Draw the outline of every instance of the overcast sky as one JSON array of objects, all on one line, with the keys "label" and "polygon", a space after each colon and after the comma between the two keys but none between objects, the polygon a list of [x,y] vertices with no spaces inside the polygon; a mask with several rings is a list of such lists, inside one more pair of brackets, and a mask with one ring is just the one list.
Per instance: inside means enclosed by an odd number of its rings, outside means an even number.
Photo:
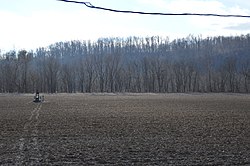
[{"label": "overcast sky", "polygon": [[[4,52],[13,49],[24,49],[28,50],[40,47],[45,47],[56,42],[72,40],[95,40],[102,37],[119,37],[138,36],[142,37],[155,35],[168,36],[171,40],[177,38],[185,37],[189,35],[201,35],[202,37],[223,35],[226,36],[246,34],[250,33],[250,18],[226,18],[212,17],[190,16],[157,16],[116,13],[92,9],[80,4],[66,3],[54,0],[0,0],[0,49]],[[157,0],[86,0],[96,6],[124,10],[130,10],[150,12],[179,13],[205,13],[228,14],[233,14],[250,15],[250,4],[248,0]]]}]

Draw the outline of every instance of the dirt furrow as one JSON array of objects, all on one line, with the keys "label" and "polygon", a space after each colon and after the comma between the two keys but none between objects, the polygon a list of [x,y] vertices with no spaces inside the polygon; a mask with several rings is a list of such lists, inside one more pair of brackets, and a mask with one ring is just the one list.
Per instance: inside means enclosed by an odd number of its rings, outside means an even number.
[{"label": "dirt furrow", "polygon": [[18,147],[19,145],[19,152],[17,156],[17,164],[20,165],[25,164],[29,164],[33,165],[38,164],[41,156],[39,151],[38,138],[38,132],[39,134],[38,128],[40,111],[42,107],[42,105],[43,104],[39,103],[36,108],[31,111],[31,114],[28,120],[25,124],[23,128],[23,132],[22,136],[19,140]]}]

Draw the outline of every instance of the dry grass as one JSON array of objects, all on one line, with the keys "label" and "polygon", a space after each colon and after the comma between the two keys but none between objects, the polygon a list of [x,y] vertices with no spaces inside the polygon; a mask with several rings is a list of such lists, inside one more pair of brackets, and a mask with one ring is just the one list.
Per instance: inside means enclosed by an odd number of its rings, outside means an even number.
[{"label": "dry grass", "polygon": [[0,95],[0,165],[37,165],[41,164],[62,165],[174,165],[250,165],[250,95],[238,94],[128,94],[67,94],[45,95],[45,103],[32,103],[33,95]]}]

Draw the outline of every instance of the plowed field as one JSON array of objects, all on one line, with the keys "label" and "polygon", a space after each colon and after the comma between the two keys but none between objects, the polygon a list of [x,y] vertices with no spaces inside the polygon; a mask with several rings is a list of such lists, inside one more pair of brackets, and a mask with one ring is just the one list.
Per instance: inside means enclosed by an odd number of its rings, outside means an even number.
[{"label": "plowed field", "polygon": [[33,95],[20,95],[0,94],[0,165],[250,165],[250,95],[242,94],[63,94],[45,95],[45,102],[39,103],[32,103]]}]

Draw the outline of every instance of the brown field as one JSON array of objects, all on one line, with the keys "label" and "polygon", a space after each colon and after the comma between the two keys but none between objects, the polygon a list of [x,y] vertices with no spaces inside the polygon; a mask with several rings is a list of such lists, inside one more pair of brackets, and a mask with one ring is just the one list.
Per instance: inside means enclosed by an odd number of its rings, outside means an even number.
[{"label": "brown field", "polygon": [[0,94],[0,165],[250,165],[250,95],[244,94],[65,94],[45,95],[45,103],[32,103],[33,95],[20,95]]}]

